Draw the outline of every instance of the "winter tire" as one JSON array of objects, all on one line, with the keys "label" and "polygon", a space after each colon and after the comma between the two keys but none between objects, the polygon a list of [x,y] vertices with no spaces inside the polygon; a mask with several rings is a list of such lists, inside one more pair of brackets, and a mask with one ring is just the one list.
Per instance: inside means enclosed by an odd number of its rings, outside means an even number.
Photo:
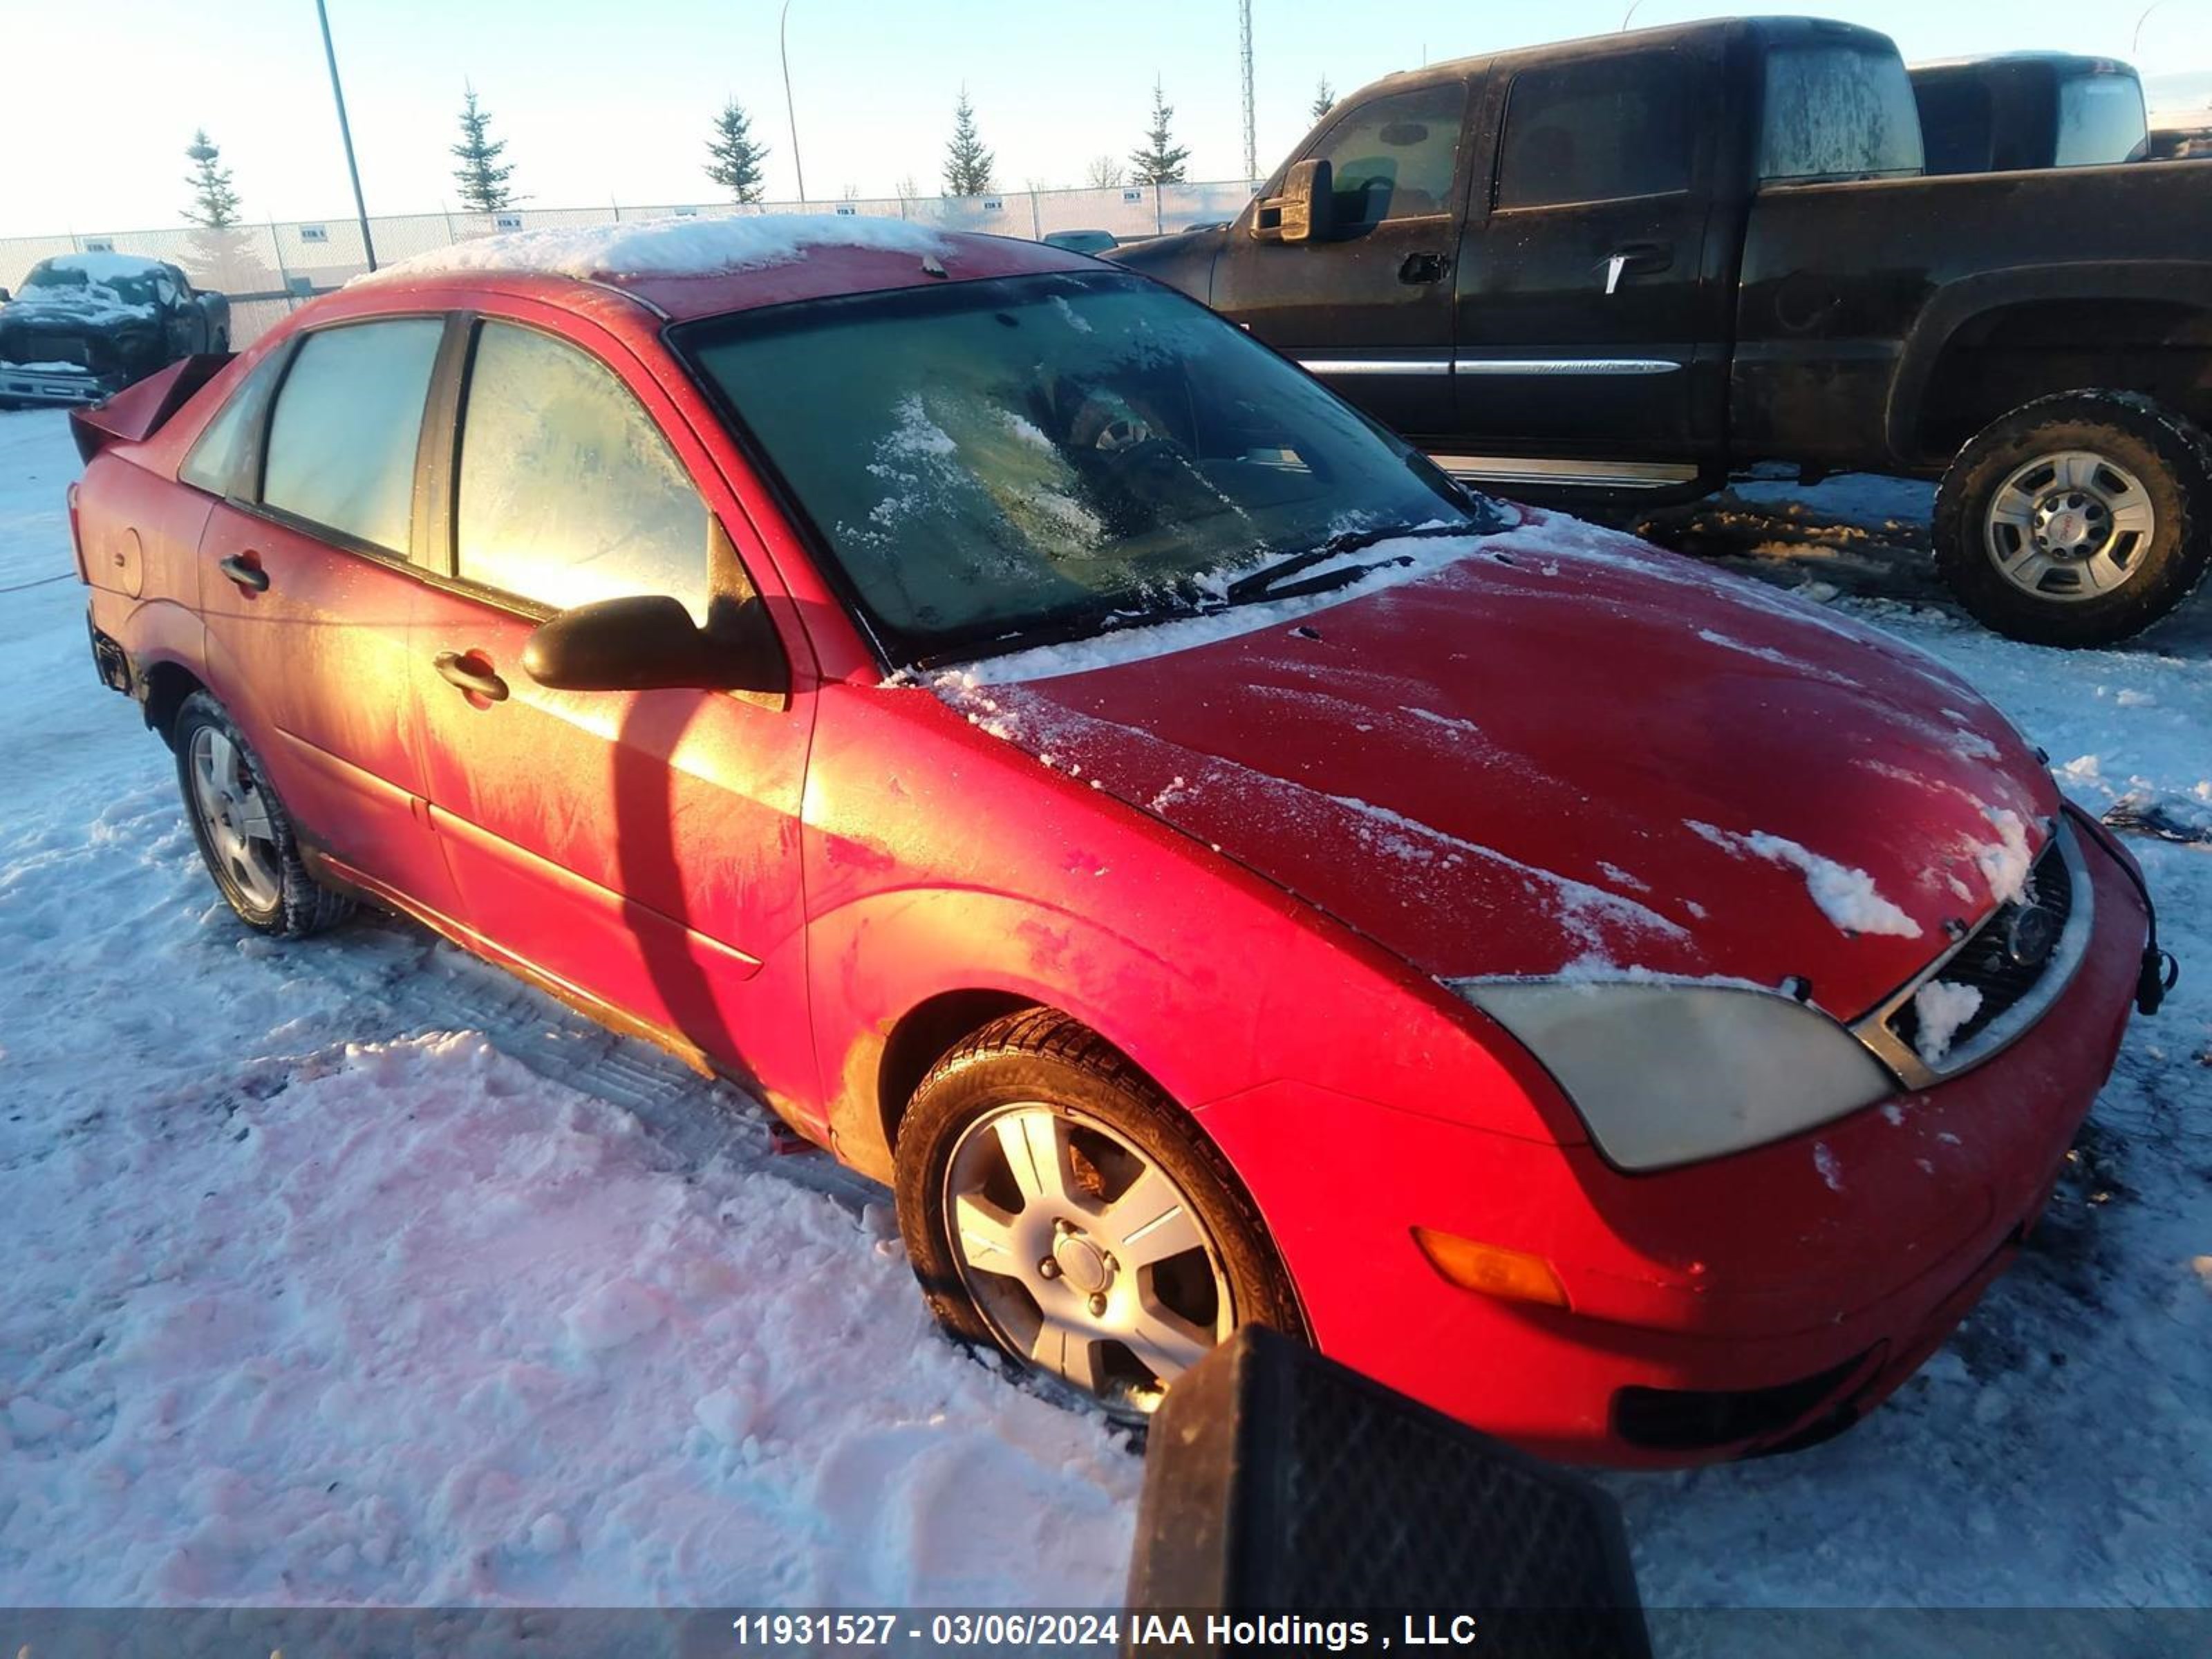
[{"label": "winter tire", "polygon": [[201,854],[217,889],[239,918],[251,928],[279,938],[306,937],[344,921],[354,908],[351,899],[321,885],[308,873],[299,855],[296,836],[288,814],[265,776],[258,757],[221,704],[204,692],[195,692],[179,707],[173,729],[173,744],[184,805]]},{"label": "winter tire", "polygon": [[1242,1324],[1258,1322],[1303,1339],[1304,1321],[1255,1209],[1218,1153],[1127,1060],[1091,1032],[1044,1010],[1006,1017],[972,1036],[933,1068],[915,1093],[898,1133],[896,1188],[901,1230],[927,1299],[943,1325],[965,1341],[998,1346],[1026,1365],[1096,1396],[1116,1419],[1141,1421],[1180,1372]]},{"label": "winter tire", "polygon": [[2185,419],[2136,394],[2094,391],[2063,393],[2026,405],[1995,422],[1962,449],[1942,483],[1933,522],[1939,572],[1963,605],[1984,624],[2018,640],[2063,647],[2100,647],[2125,640],[2172,611],[2188,597],[2212,563],[2212,439]]}]

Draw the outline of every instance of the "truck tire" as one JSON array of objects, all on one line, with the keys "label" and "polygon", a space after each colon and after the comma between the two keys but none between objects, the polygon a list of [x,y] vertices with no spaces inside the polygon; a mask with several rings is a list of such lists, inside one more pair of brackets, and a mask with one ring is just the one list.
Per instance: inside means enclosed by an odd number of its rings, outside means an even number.
[{"label": "truck tire", "polygon": [[2062,647],[2107,647],[2134,635],[2182,605],[2212,566],[2212,438],[2185,419],[2136,393],[2084,390],[2048,397],[2014,410],[1987,428],[1962,449],[1941,484],[1933,525],[1938,572],[1966,609],[1985,625],[2017,640]]}]

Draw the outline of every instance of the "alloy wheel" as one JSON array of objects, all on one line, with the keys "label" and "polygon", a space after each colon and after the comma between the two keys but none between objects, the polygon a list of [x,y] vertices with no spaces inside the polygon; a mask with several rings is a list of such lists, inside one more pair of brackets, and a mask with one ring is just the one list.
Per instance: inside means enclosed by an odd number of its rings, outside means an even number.
[{"label": "alloy wheel", "polygon": [[963,1131],[946,1164],[943,1211],[966,1289],[1000,1344],[1040,1369],[1097,1396],[1118,1416],[1148,1415],[1174,1378],[1232,1332],[1237,1315],[1220,1251],[1188,1194],[1131,1140],[1099,1121],[1039,1103],[1023,1103],[986,1112]]},{"label": "alloy wheel", "polygon": [[2132,472],[2094,451],[2069,450],[2036,458],[2011,472],[1991,495],[1985,516],[1985,544],[1993,566],[2014,586],[2041,600],[2070,603],[2108,595],[2128,583],[2147,562],[2139,556],[2151,546],[2158,528],[2156,511],[2146,488]]},{"label": "alloy wheel", "polygon": [[237,745],[221,730],[203,724],[193,732],[189,756],[193,804],[208,848],[252,908],[269,911],[279,903],[282,890],[279,857],[266,798],[258,786]]}]

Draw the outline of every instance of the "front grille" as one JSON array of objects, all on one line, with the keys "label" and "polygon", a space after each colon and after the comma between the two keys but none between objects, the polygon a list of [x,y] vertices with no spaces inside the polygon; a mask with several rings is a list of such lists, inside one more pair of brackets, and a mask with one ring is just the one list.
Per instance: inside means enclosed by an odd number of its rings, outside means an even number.
[{"label": "front grille", "polygon": [[[2057,835],[2052,837],[2032,868],[2026,900],[2004,906],[1986,920],[1936,976],[1942,983],[1972,988],[1983,998],[1973,1015],[1952,1036],[1951,1048],[1960,1048],[2028,995],[2059,959],[2055,948],[2039,962],[2027,965],[2013,962],[2007,951],[2008,933],[2014,918],[2029,902],[2053,914],[2062,933],[2073,908],[2073,882]],[[1908,999],[1889,1018],[1888,1028],[1907,1048],[1917,1048],[1918,1021],[1915,1003]]]},{"label": "front grille", "polygon": [[1632,1386],[1617,1390],[1613,1400],[1613,1426],[1620,1437],[1632,1445],[1662,1451],[1707,1450],[1777,1434],[1796,1424],[1834,1396],[1862,1366],[1869,1354],[1863,1352],[1820,1374],[1762,1389],[1722,1391],[1680,1390]]}]

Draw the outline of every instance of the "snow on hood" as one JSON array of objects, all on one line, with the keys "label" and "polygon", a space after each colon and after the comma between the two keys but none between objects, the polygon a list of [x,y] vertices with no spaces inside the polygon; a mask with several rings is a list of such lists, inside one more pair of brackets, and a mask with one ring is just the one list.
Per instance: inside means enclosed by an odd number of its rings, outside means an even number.
[{"label": "snow on hood", "polygon": [[854,247],[909,252],[918,257],[942,256],[952,249],[945,237],[932,228],[898,219],[830,214],[766,215],[713,218],[673,216],[592,226],[544,228],[489,236],[434,249],[352,280],[351,285],[463,272],[530,272],[580,278],[704,276],[776,266],[801,260],[816,246]]},{"label": "snow on hood", "polygon": [[2058,802],[2051,780],[2008,722],[1949,672],[1910,646],[1796,599],[1571,520],[1533,514],[1503,535],[1408,544],[1419,562],[1344,590],[979,662],[936,677],[932,689],[986,730],[1237,859],[1441,979],[1571,972],[1806,982],[1817,1006],[1852,1018],[1917,972],[1947,942],[1947,930],[2013,895]]}]

